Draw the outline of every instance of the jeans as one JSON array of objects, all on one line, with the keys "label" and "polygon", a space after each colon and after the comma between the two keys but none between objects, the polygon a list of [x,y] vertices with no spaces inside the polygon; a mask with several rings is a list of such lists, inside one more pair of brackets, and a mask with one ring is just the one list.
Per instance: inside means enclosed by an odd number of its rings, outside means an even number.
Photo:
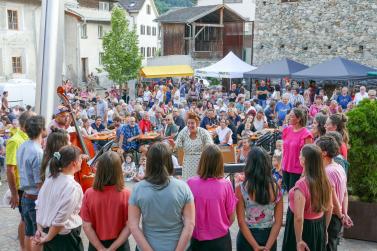
[{"label": "jeans", "polygon": [[267,104],[267,101],[265,100],[258,100],[258,103],[261,107],[262,105],[263,110],[266,106]]},{"label": "jeans", "polygon": [[22,208],[22,217],[25,223],[25,236],[31,237],[35,235],[37,229],[36,216],[35,201],[31,199],[23,197],[21,200]]},{"label": "jeans", "polygon": [[337,251],[337,247],[339,242],[340,232],[341,232],[342,224],[341,219],[334,215],[332,215],[330,223],[328,229],[328,242],[326,247],[327,251]]}]

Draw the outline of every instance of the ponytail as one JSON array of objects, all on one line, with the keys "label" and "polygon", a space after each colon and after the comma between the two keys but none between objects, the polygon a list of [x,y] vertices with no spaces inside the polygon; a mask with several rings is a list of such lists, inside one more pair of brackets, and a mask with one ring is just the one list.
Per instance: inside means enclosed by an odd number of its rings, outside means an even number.
[{"label": "ponytail", "polygon": [[51,177],[56,178],[61,171],[65,168],[69,166],[72,162],[78,159],[81,153],[80,149],[74,146],[63,146],[58,152],[54,152],[53,156],[50,161],[50,169]]}]

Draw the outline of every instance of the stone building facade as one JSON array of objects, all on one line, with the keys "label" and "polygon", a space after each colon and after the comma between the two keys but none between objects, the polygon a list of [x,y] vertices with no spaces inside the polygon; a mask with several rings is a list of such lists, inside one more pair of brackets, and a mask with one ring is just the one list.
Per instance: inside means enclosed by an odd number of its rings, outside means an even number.
[{"label": "stone building facade", "polygon": [[341,56],[372,67],[377,67],[377,2],[368,0],[293,0],[289,1],[285,0],[257,0],[256,13],[254,47],[254,63],[258,65],[286,57],[311,65],[319,63],[336,56]]}]

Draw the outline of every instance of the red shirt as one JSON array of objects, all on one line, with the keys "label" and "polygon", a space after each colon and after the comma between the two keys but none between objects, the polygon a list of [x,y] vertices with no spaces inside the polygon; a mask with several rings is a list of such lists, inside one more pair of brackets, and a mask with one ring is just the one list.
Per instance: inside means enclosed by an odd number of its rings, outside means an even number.
[{"label": "red shirt", "polygon": [[150,120],[146,121],[148,120],[143,119],[141,121],[140,119],[139,126],[139,127],[142,133],[147,132],[153,131],[152,130],[152,125]]},{"label": "red shirt", "polygon": [[103,191],[99,191],[89,188],[85,193],[80,214],[84,222],[90,222],[97,235],[100,240],[113,240],[117,238],[125,226],[128,220],[128,202],[131,192],[124,188],[122,192],[118,192],[115,186],[105,186]]}]

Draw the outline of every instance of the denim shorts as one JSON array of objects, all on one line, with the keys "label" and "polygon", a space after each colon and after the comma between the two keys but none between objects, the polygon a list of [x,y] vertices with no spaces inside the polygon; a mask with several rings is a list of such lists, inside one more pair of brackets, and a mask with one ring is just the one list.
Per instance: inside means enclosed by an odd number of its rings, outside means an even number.
[{"label": "denim shorts", "polygon": [[34,236],[37,230],[36,217],[35,201],[27,198],[23,197],[21,201],[22,209],[22,217],[24,221],[25,225],[25,236],[30,237]]}]

